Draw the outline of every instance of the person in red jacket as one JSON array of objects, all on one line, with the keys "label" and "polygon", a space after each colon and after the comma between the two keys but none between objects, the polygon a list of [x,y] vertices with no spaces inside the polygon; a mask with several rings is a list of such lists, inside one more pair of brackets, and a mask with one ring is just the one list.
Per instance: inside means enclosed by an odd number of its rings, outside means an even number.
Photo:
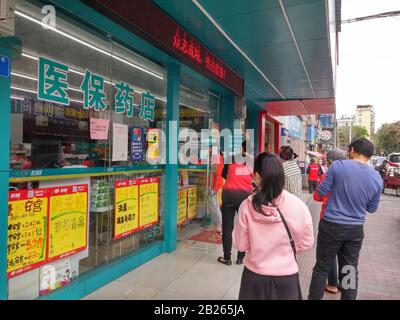
[{"label": "person in red jacket", "polygon": [[311,194],[317,189],[319,178],[323,173],[321,168],[317,163],[316,165],[315,159],[311,159],[309,167],[307,169],[308,178],[309,188],[309,193]]},{"label": "person in red jacket", "polygon": [[[218,262],[229,266],[232,265],[231,257],[232,245],[232,234],[234,227],[235,216],[242,202],[252,194],[254,189],[253,182],[253,166],[254,158],[246,152],[246,142],[242,142],[242,157],[247,160],[249,160],[242,163],[234,161],[231,164],[225,163],[222,175],[225,179],[225,183],[222,192],[222,206],[221,210],[222,214],[222,238],[224,255],[218,258]],[[241,265],[246,252],[238,251],[237,256],[236,264]]]},{"label": "person in red jacket", "polygon": [[217,233],[221,233],[222,223],[222,216],[220,206],[219,207],[218,195],[224,184],[224,180],[222,176],[222,173],[224,166],[223,154],[220,152],[215,155],[211,153],[213,155],[211,156],[212,186],[209,196],[209,207],[213,220],[213,224],[217,230]]},{"label": "person in red jacket", "polygon": [[[325,290],[330,293],[335,294],[338,292],[339,283],[338,278],[337,261],[336,257],[332,263],[331,271],[328,274],[328,282]],[[339,149],[335,149],[328,152],[327,157],[327,161],[328,167],[331,166],[334,161],[339,160],[344,160],[348,159],[347,156],[346,151]],[[313,199],[318,202],[322,202],[322,205],[320,215],[320,219],[322,219],[325,212],[325,210],[329,197],[329,193],[322,198],[316,189],[313,195]],[[323,173],[320,177],[319,185],[325,180],[326,173]]]}]

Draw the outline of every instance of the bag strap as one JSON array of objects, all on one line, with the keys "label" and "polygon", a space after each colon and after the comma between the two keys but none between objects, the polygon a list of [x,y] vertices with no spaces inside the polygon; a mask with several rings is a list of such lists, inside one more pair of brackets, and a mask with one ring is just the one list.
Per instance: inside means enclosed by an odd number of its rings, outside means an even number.
[{"label": "bag strap", "polygon": [[282,213],[278,207],[276,206],[275,206],[279,213],[286,230],[289,238],[290,244],[292,248],[294,255],[294,257],[297,263],[297,252],[294,240],[291,233],[288,225]]}]

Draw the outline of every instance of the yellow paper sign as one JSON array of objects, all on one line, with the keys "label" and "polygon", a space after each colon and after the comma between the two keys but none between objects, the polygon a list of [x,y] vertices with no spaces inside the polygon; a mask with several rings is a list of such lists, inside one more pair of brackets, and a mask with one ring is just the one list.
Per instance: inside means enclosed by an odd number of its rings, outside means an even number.
[{"label": "yellow paper sign", "polygon": [[155,224],[157,224],[158,220],[158,178],[150,178],[146,179],[141,179],[140,182],[140,211],[139,209],[140,215],[140,228],[146,228]]},{"label": "yellow paper sign", "polygon": [[45,263],[46,255],[46,227],[48,205],[47,190],[44,189],[34,190],[30,190],[14,191],[9,193],[8,216],[8,261],[7,276],[10,278],[35,268]]},{"label": "yellow paper sign", "polygon": [[196,217],[197,211],[197,187],[196,186],[188,188],[188,211],[188,219],[192,219]]},{"label": "yellow paper sign", "polygon": [[177,221],[178,225],[180,225],[186,222],[187,218],[187,189],[182,189],[178,190],[178,196],[177,215]]},{"label": "yellow paper sign", "polygon": [[148,133],[147,134],[148,150],[147,151],[147,158],[153,160],[158,159],[159,153],[159,133],[157,129],[149,129]]},{"label": "yellow paper sign", "polygon": [[125,180],[115,182],[115,210],[114,233],[114,240],[124,237],[132,233],[138,229],[139,225],[138,221],[139,217],[138,213],[139,203],[139,188],[137,184],[136,180]]},{"label": "yellow paper sign", "polygon": [[50,202],[49,225],[49,244],[48,259],[50,261],[65,257],[85,249],[87,245],[87,185],[54,188],[51,193]]}]

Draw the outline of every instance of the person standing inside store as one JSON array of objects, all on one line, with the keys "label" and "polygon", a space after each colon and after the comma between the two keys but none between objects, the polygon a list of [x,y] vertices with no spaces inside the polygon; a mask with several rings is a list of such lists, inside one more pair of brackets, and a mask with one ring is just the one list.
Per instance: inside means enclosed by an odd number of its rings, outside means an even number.
[{"label": "person standing inside store", "polygon": [[[337,257],[335,257],[332,263],[331,269],[328,274],[328,281],[325,290],[330,293],[335,294],[338,292],[339,282],[338,278],[337,263]],[[345,151],[341,149],[335,149],[328,152],[327,157],[327,163],[330,167],[334,161],[340,160],[344,160],[348,159]],[[322,219],[326,209],[326,205],[329,197],[329,192],[326,196],[322,197],[319,195],[317,189],[313,195],[313,199],[318,202],[322,202],[322,205],[320,215],[320,219]],[[324,172],[320,177],[320,184],[322,183],[326,176]]]},{"label": "person standing inside store", "polygon": [[288,146],[282,146],[280,149],[279,155],[283,163],[283,167],[285,175],[285,189],[296,196],[301,199],[302,197],[302,178],[301,171],[297,163],[297,159],[298,155],[294,153],[292,148]]},{"label": "person standing inside store", "polygon": [[[243,163],[240,163],[233,161],[232,164],[225,164],[222,175],[225,180],[225,183],[222,190],[222,236],[224,257],[218,257],[218,262],[222,263],[229,266],[232,265],[231,257],[232,245],[232,233],[234,226],[235,215],[241,204],[248,196],[252,194],[254,189],[253,184],[253,168],[248,165],[247,161]],[[240,266],[243,262],[243,259],[245,255],[245,251],[238,251],[236,263]],[[251,161],[251,156],[246,153],[246,142],[242,142],[242,157]]]},{"label": "person standing inside store", "polygon": [[308,175],[309,193],[311,194],[317,189],[319,178],[322,174],[323,174],[321,166],[317,164],[316,163],[315,159],[311,159],[310,164],[308,167],[306,172]]},{"label": "person standing inside store", "polygon": [[364,227],[366,212],[373,213],[378,209],[382,187],[382,181],[379,173],[369,166],[368,162],[374,151],[374,146],[368,139],[363,138],[353,141],[348,148],[348,155],[350,160],[335,161],[330,168],[324,180],[317,190],[319,196],[323,197],[330,193],[323,218],[320,222],[317,243],[317,255],[309,291],[309,300],[322,300],[328,274],[331,268],[333,259],[338,255],[339,271],[339,279],[342,300],[353,300],[357,298],[358,278],[358,262],[364,236]]},{"label": "person standing inside store", "polygon": [[222,175],[224,164],[223,156],[221,152],[217,152],[216,154],[211,153],[214,151],[210,147],[211,157],[212,185],[209,196],[209,206],[213,221],[213,224],[217,232],[217,233],[221,233],[222,223],[222,215],[219,203],[218,196],[222,188],[224,183]]},{"label": "person standing inside store", "polygon": [[309,249],[314,245],[314,235],[312,219],[309,209],[302,200],[286,191],[284,187],[285,176],[282,164],[277,156],[269,153],[262,153],[256,158],[254,166],[254,174],[258,192],[247,198],[240,207],[238,216],[233,233],[233,242],[237,249],[246,252],[246,256],[244,260],[244,270],[242,276],[239,296],[239,300],[301,300],[302,298],[298,273],[297,254]]}]

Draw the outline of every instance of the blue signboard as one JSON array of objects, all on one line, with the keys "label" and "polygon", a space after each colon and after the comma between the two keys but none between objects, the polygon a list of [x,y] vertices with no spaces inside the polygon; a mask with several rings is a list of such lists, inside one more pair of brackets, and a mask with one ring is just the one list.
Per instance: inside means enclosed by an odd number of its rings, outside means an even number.
[{"label": "blue signboard", "polygon": [[307,143],[315,145],[316,143],[317,134],[317,130],[314,125],[308,125],[307,128]]},{"label": "blue signboard", "polygon": [[334,114],[322,114],[319,116],[320,126],[323,128],[333,128],[334,126]]},{"label": "blue signboard", "polygon": [[134,127],[136,128],[132,128],[131,145],[131,160],[136,161],[143,161],[144,153],[144,129],[139,127]]},{"label": "blue signboard", "polygon": [[9,78],[10,76],[10,70],[11,68],[10,61],[9,57],[4,56],[0,56],[0,76],[3,77]]},{"label": "blue signboard", "polygon": [[301,139],[302,129],[302,123],[301,119],[297,116],[289,116],[287,119],[287,121],[286,126],[289,132],[289,136],[293,138]]}]

